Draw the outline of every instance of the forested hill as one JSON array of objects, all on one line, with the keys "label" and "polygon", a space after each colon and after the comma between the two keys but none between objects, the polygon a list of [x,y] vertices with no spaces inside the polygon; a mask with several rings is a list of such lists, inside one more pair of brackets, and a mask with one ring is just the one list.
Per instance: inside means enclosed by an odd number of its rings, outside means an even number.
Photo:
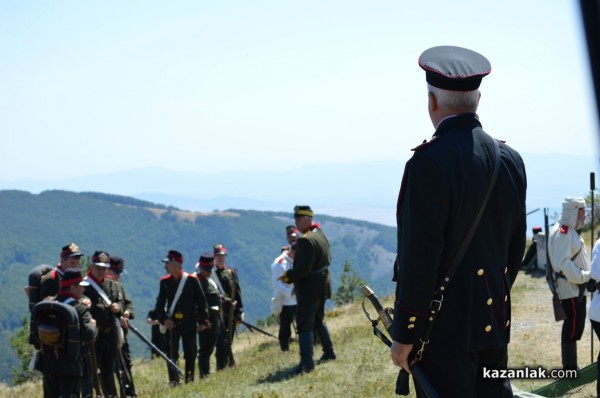
[{"label": "forested hill", "polygon": [[[270,265],[285,242],[285,226],[294,222],[291,213],[278,212],[231,210],[200,213],[187,211],[122,196],[88,192],[46,191],[36,195],[24,191],[2,190],[0,194],[0,299],[3,307],[0,313],[0,354],[5,360],[0,365],[0,380],[11,380],[11,367],[18,365],[8,339],[21,324],[23,317],[28,314],[26,297],[23,292],[29,271],[35,266],[44,263],[54,265],[58,262],[61,247],[71,242],[77,243],[85,255],[89,256],[97,249],[125,258],[127,274],[121,278],[136,307],[136,326],[149,335],[145,322],[146,314],[154,305],[159,279],[165,272],[161,260],[169,249],[177,249],[184,254],[184,269],[191,273],[200,254],[211,250],[213,243],[221,242],[229,249],[227,263],[238,270],[242,289],[246,319],[251,322],[269,315],[270,299],[272,295]],[[393,285],[390,281],[395,250],[395,228],[361,221],[320,215],[316,207],[315,221],[320,223],[332,245],[332,272],[335,291],[344,262],[349,261],[356,272],[382,295],[391,294]],[[141,346],[137,344],[137,352],[141,353]]]}]

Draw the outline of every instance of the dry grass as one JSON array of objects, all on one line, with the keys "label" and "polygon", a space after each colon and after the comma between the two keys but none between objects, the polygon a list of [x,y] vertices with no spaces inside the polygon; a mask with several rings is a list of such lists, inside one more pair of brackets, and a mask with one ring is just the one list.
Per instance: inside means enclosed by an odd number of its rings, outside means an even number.
[{"label": "dry grass", "polygon": [[[373,335],[369,321],[365,318],[359,303],[340,307],[328,313],[327,320],[333,339],[338,357],[336,361],[317,366],[316,371],[301,377],[287,378],[286,373],[295,366],[298,360],[297,345],[292,345],[290,352],[284,353],[280,351],[276,340],[259,334],[241,333],[237,338],[234,349],[236,354],[237,367],[213,374],[204,380],[174,388],[168,388],[165,362],[161,360],[146,361],[138,360],[134,365],[134,380],[140,397],[253,397],[258,398],[299,397],[394,397],[394,387],[398,369],[392,365],[387,348]],[[509,347],[509,362],[511,367],[540,366],[548,369],[560,367],[560,324],[553,321],[551,297],[544,279],[521,273],[513,289],[513,318],[512,341]],[[41,397],[41,381],[13,387],[0,386],[0,397]],[[590,363],[590,327],[588,322],[582,341],[578,346],[580,367]],[[513,384],[526,392],[550,383],[548,380],[513,380]],[[591,383],[572,392],[569,397],[595,397],[595,384]],[[600,346],[596,339],[594,343],[594,359]],[[386,298],[383,303],[391,306],[392,298]],[[315,357],[320,356],[320,349],[315,349]],[[271,333],[276,334],[276,328],[268,328]]]}]

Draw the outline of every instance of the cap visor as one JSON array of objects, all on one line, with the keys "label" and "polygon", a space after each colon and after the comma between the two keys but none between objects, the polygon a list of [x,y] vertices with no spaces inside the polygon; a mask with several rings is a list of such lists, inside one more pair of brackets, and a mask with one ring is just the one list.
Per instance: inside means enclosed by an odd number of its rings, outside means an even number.
[{"label": "cap visor", "polygon": [[79,285],[82,286],[89,286],[90,284],[90,283],[86,281],[83,281],[79,282]]}]

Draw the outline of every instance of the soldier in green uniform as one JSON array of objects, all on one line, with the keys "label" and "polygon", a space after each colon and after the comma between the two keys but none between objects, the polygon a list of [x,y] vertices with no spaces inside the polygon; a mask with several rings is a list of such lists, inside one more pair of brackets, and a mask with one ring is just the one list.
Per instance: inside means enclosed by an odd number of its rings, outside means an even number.
[{"label": "soldier in green uniform", "polygon": [[212,273],[214,265],[214,256],[210,253],[201,254],[199,261],[196,265],[196,273],[206,297],[209,312],[209,316],[212,327],[208,329],[198,332],[199,346],[199,367],[200,377],[202,378],[210,374],[210,357],[215,349],[218,337],[220,335],[222,326],[221,323],[222,314],[221,307],[221,297],[217,285],[210,277]]},{"label": "soldier in green uniform", "polygon": [[313,350],[314,330],[318,333],[322,343],[323,353],[319,360],[320,363],[336,359],[328,328],[324,322],[324,310],[325,302],[329,294],[329,286],[330,276],[328,268],[331,261],[330,244],[320,227],[318,223],[313,223],[313,210],[308,206],[294,206],[294,216],[296,228],[304,235],[297,240],[295,254],[293,262],[293,268],[282,274],[278,279],[286,283],[293,283],[297,299],[297,324],[299,340],[300,362],[297,367],[293,370],[293,374],[300,374],[310,372],[314,369]]},{"label": "soldier in green uniform", "polygon": [[[179,338],[181,338],[184,352],[185,366],[185,383],[192,382],[194,378],[197,349],[197,333],[207,329],[211,326],[209,321],[205,295],[199,282],[195,275],[184,272],[182,268],[183,260],[182,253],[171,249],[163,260],[169,274],[161,278],[158,296],[156,302],[156,310],[158,319],[164,329],[168,330],[169,336],[169,348],[166,353],[176,364],[178,359]],[[180,383],[178,374],[168,366],[170,384],[174,386]]]},{"label": "soldier in green uniform", "polygon": [[70,269],[80,270],[80,260],[83,255],[80,251],[79,247],[74,243],[72,243],[63,247],[60,254],[60,262],[56,265],[55,269],[45,274],[40,281],[39,298],[41,300],[47,297],[52,297],[59,293],[60,279],[65,270]]},{"label": "soldier in green uniform", "polygon": [[227,250],[223,244],[218,243],[213,246],[214,259],[216,271],[212,273],[211,277],[216,284],[221,294],[223,306],[223,317],[222,330],[219,337],[216,348],[217,370],[220,370],[227,366],[231,367],[235,366],[235,360],[233,356],[232,347],[236,327],[238,322],[243,320],[243,305],[240,284],[236,270],[227,266],[226,263]]},{"label": "soldier in green uniform", "polygon": [[92,257],[93,264],[88,272],[86,279],[89,283],[85,290],[85,296],[89,298],[91,302],[90,311],[97,324],[98,334],[95,344],[95,350],[98,368],[100,372],[100,378],[101,386],[105,396],[113,397],[117,395],[114,376],[116,356],[118,347],[118,337],[120,325],[119,320],[124,311],[122,294],[118,283],[106,277],[107,272],[110,266],[108,253],[101,251],[96,251]]},{"label": "soldier in green uniform", "polygon": [[123,258],[111,255],[109,261],[110,266],[106,276],[110,279],[118,283],[123,299],[124,312],[120,318],[120,322],[123,332],[124,341],[121,349],[121,353],[123,361],[126,382],[125,389],[125,393],[127,397],[133,397],[137,396],[134,385],[132,375],[132,358],[128,341],[128,321],[135,318],[135,313],[132,301],[126,293],[124,286],[121,281],[120,278],[124,271],[125,263]]},{"label": "soldier in green uniform", "polygon": [[[43,372],[43,383],[44,397],[79,397],[81,393],[81,387],[83,372],[83,358],[80,351],[73,353],[59,351],[58,353],[51,349],[42,349],[41,356],[36,364],[36,369]],[[96,334],[96,325],[87,307],[80,302],[87,282],[83,281],[80,271],[70,270],[64,272],[61,280],[59,293],[53,300],[73,306],[78,316],[79,328],[79,340],[81,345],[87,345],[94,341]]]}]

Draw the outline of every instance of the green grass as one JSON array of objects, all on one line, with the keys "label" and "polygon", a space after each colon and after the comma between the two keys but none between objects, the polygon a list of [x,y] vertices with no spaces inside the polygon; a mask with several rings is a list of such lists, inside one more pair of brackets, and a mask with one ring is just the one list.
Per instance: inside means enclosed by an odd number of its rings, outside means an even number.
[{"label": "green grass", "polygon": [[[398,369],[391,362],[388,348],[373,335],[371,326],[358,303],[339,307],[329,312],[326,319],[332,335],[338,360],[316,366],[315,372],[289,379],[286,375],[299,361],[297,344],[292,344],[289,352],[280,352],[277,340],[260,334],[240,333],[234,344],[237,367],[214,373],[202,381],[197,378],[193,383],[169,389],[165,362],[161,359],[149,360],[137,360],[134,364],[133,375],[139,397],[250,397],[263,398],[294,397],[395,397],[394,390]],[[520,273],[513,291],[513,324],[511,342],[509,346],[509,367],[542,366],[548,369],[560,368],[560,324],[553,321],[550,295],[544,278]],[[0,384],[0,397],[42,397],[41,380],[13,387]],[[590,364],[591,337],[589,322],[582,340],[578,346],[580,368]],[[513,380],[513,384],[526,392],[550,383],[553,380]],[[595,397],[595,382],[571,391],[566,397]],[[593,357],[597,355],[600,343],[595,339]],[[315,348],[315,360],[321,355],[320,347]],[[277,335],[277,327],[269,327],[268,332]],[[384,299],[384,305],[391,306],[392,298]],[[411,382],[411,398],[414,389]],[[181,359],[178,365],[184,366]],[[138,338],[130,335],[130,339]]]}]

